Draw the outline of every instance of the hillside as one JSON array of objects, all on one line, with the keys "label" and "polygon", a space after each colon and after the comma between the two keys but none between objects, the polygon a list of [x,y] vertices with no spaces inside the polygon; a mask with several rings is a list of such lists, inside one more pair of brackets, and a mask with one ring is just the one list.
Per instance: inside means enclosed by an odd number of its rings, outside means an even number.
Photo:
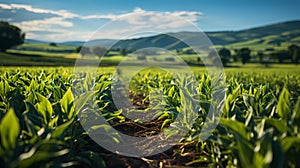
[{"label": "hillside", "polygon": [[[214,45],[248,45],[278,45],[282,43],[293,43],[300,44],[300,21],[290,21],[292,22],[287,22],[269,25],[261,27],[253,28],[245,30],[237,31],[208,32],[205,32]],[[174,49],[183,48],[187,46],[176,39],[172,37],[167,34],[155,35],[157,36],[146,37],[135,39],[122,40],[117,43],[115,47],[125,48],[138,49],[145,47],[161,47],[170,49]],[[180,33],[175,33],[186,38],[194,38],[197,32],[178,32]],[[170,33],[172,36],[174,33]]]},{"label": "hillside", "polygon": [[[226,46],[231,48],[248,47],[257,49],[257,50],[271,47],[275,47],[280,49],[288,45],[293,44],[300,44],[300,21],[289,21],[291,22],[286,22],[269,25],[238,31],[231,31],[209,32],[205,32],[215,46]],[[67,46],[79,46],[83,45],[94,46],[100,46],[109,47],[115,43],[114,48],[140,49],[147,47],[156,47],[170,49],[176,49],[188,47],[183,43],[171,35],[180,36],[189,39],[195,38],[195,37],[198,32],[179,32],[177,33],[171,33],[133,39],[121,40],[119,41],[111,39],[103,39],[93,40],[86,43],[82,41],[73,41],[69,42],[57,43],[58,45]],[[32,44],[49,44],[49,42],[28,39],[25,43]]]}]

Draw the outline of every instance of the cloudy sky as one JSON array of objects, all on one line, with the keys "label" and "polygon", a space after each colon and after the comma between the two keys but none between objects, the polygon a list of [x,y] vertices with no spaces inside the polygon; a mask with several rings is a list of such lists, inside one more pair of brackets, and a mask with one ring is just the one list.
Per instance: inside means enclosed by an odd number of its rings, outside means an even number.
[{"label": "cloudy sky", "polygon": [[80,0],[73,1],[61,0],[44,1],[36,0],[16,0],[0,1],[0,20],[8,21],[18,26],[26,33],[26,38],[57,42],[67,41],[86,40],[94,38],[100,38],[117,39],[147,35],[145,32],[166,32],[189,31],[195,31],[195,26],[204,31],[237,30],[274,23],[292,20],[300,20],[300,14],[298,9],[300,5],[300,0],[254,0],[250,1],[242,0],[150,0]]}]

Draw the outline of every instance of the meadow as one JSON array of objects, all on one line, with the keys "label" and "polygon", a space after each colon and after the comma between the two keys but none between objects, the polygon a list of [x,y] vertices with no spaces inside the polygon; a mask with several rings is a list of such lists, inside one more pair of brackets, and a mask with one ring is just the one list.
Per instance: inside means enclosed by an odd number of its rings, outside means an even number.
[{"label": "meadow", "polygon": [[[0,167],[129,167],[173,167],[177,166],[188,167],[298,167],[300,163],[298,158],[300,150],[300,68],[296,65],[276,65],[266,68],[258,64],[250,64],[240,68],[225,68],[225,88],[216,91],[226,92],[226,97],[222,98],[224,105],[221,115],[217,119],[219,123],[210,136],[203,142],[200,135],[209,111],[209,107],[215,105],[212,96],[216,90],[210,88],[215,79],[209,78],[204,67],[191,67],[195,78],[198,83],[194,85],[189,82],[190,76],[186,76],[183,81],[177,80],[170,74],[149,69],[134,75],[130,84],[130,101],[138,112],[147,114],[150,102],[160,102],[163,107],[159,106],[151,121],[130,120],[114,105],[111,89],[115,67],[100,67],[96,76],[90,76],[86,67],[81,67],[80,73],[74,75],[72,67],[0,67],[0,129],[1,133],[0,150]],[[100,146],[91,139],[88,130],[83,129],[82,122],[78,115],[87,111],[91,114],[98,114],[95,110],[99,110],[110,126],[94,125],[91,130],[101,129],[109,135],[113,129],[132,136],[149,138],[165,130],[174,128],[178,130],[188,124],[176,118],[188,119],[193,116],[193,123],[179,142],[168,150],[156,155],[139,158],[122,156],[110,152]],[[119,134],[102,139],[113,143],[119,143]],[[192,108],[189,104],[194,101],[199,103],[195,106],[198,110],[196,116],[191,115]],[[159,88],[164,99],[150,95]],[[167,136],[172,137],[177,131],[167,131]]]}]

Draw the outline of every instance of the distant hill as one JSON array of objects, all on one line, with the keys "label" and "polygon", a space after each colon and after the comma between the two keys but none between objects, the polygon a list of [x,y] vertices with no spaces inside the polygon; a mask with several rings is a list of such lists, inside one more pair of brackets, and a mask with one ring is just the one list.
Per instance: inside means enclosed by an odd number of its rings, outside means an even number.
[{"label": "distant hill", "polygon": [[81,46],[86,42],[80,41],[67,41],[69,42],[64,42],[58,43],[59,45],[70,46]]},{"label": "distant hill", "polygon": [[97,40],[93,40],[89,41],[84,45],[91,46],[97,46],[110,47],[119,40],[109,39],[99,39]]},{"label": "distant hill", "polygon": [[[271,45],[278,44],[286,42],[291,43],[296,43],[300,44],[300,21],[292,21],[288,22],[280,23],[244,30],[238,31],[232,31],[210,32],[205,32],[214,45],[229,45],[243,43],[246,45],[255,43],[257,45],[261,44],[266,45]],[[137,49],[144,48],[144,46],[151,47],[161,47],[169,49],[174,49],[183,48],[187,46],[175,38],[172,37],[167,34],[155,35],[157,36],[146,37],[135,39],[121,40],[115,45],[116,47],[125,48]],[[184,37],[188,39],[194,38],[196,34],[200,34],[197,32],[181,32],[177,33],[170,33],[170,35],[179,34]]]},{"label": "distant hill", "polygon": [[232,43],[243,42],[256,39],[261,39],[260,43],[277,44],[277,43],[286,42],[300,42],[299,40],[300,34],[300,21],[289,21],[291,22],[286,22],[275,24],[244,30],[239,31],[235,31],[213,32],[207,32],[208,36],[215,45],[227,45]]},{"label": "distant hill", "polygon": [[49,42],[39,40],[29,39],[25,39],[25,43],[36,44],[49,44]]},{"label": "distant hill", "polygon": [[72,46],[80,46],[84,45],[91,46],[98,46],[109,47],[114,44],[114,43],[118,41],[119,40],[107,39],[98,39],[96,40],[92,40],[87,42],[79,41],[74,41],[66,42],[58,43],[59,45]]},{"label": "distant hill", "polygon": [[[84,45],[91,46],[98,46],[109,47],[119,40],[107,39],[98,39],[96,40],[92,40],[87,42],[81,41],[71,41],[56,43],[56,44],[64,46],[80,46]],[[27,39],[26,38],[25,43],[32,44],[48,44],[52,42],[50,42],[43,41],[31,39]]]},{"label": "distant hill", "polygon": [[[262,45],[266,46],[279,45],[282,43],[291,43],[300,44],[300,21],[290,21],[281,23],[263,26],[244,30],[238,31],[231,31],[209,32],[205,32],[210,39],[214,45],[231,46],[255,46]],[[194,38],[198,32],[179,32],[177,33],[162,34],[148,37],[137,38],[135,39],[119,40],[105,39],[93,40],[86,43],[89,46],[100,46],[109,47],[115,43],[114,48],[140,49],[147,47],[158,47],[170,49],[176,49],[188,47],[184,43],[173,37],[168,35],[179,35],[189,39]],[[85,42],[79,41],[75,41],[71,42],[57,43],[61,45],[72,46],[80,46],[85,44]],[[29,39],[25,41],[28,43],[49,43],[47,42]]]}]

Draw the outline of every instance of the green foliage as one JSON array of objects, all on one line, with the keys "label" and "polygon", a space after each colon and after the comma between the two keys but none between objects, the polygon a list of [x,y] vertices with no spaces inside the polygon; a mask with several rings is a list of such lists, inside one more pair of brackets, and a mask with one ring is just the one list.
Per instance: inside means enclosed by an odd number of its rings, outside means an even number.
[{"label": "green foliage", "polygon": [[223,48],[219,50],[218,53],[221,59],[223,66],[224,66],[228,65],[226,64],[230,62],[231,54],[230,50],[226,49],[227,48]]},{"label": "green foliage", "polygon": [[108,52],[106,48],[102,47],[94,47],[92,50],[92,52],[100,58],[107,54]]},{"label": "green foliage", "polygon": [[237,55],[242,59],[242,63],[245,64],[250,61],[251,55],[250,57],[251,50],[248,48],[242,48],[238,50]]},{"label": "green foliage", "polygon": [[[68,72],[64,71],[41,71],[36,70],[31,72],[21,71],[14,71],[1,73],[0,78],[0,86],[1,84],[0,97],[1,101],[0,108],[0,130],[1,134],[0,149],[0,163],[1,167],[58,167],[87,165],[92,168],[95,163],[100,167],[105,167],[105,163],[101,157],[93,152],[95,146],[85,146],[82,144],[88,144],[89,139],[85,137],[84,131],[79,122],[76,116],[90,98],[93,93],[86,93],[74,98],[71,88],[72,79]],[[74,105],[75,99],[78,106],[75,109]],[[79,150],[77,146],[83,146]]]},{"label": "green foliage", "polygon": [[15,26],[10,24],[7,22],[0,21],[0,33],[1,31],[0,38],[0,51],[3,52],[10,48],[14,46],[19,45],[23,43],[25,38],[25,34],[21,32],[21,29]]},{"label": "green foliage", "polygon": [[[226,80],[227,88],[211,88],[215,80],[205,73],[198,73],[194,76],[187,76],[180,80],[168,73],[145,72],[136,74],[132,79],[129,87],[133,96],[143,95],[143,102],[151,102],[145,112],[151,108],[156,111],[152,119],[161,123],[161,129],[171,128],[166,134],[171,137],[177,133],[172,128],[182,129],[187,134],[181,139],[182,144],[193,142],[195,146],[195,152],[201,153],[200,158],[195,158],[188,164],[201,163],[206,166],[222,167],[296,167],[300,165],[298,158],[300,154],[300,76],[296,73],[267,73],[258,73],[228,72]],[[105,163],[98,152],[99,147],[87,136],[88,132],[83,129],[78,120],[77,115],[89,113],[95,116],[95,120],[102,114],[110,124],[121,123],[128,120],[114,105],[111,94],[112,74],[100,72],[95,78],[84,71],[76,76],[72,75],[71,69],[22,69],[6,69],[0,71],[0,161],[0,167],[64,167],[72,166],[99,167],[105,167]],[[209,122],[208,115],[211,105],[216,108],[219,103],[214,102],[212,95],[217,92],[225,92],[224,107],[219,124],[207,140],[203,141],[200,134],[205,122]],[[95,123],[89,131],[101,130],[111,132],[111,127]],[[120,137],[117,133],[112,135],[108,141],[119,143]],[[95,113],[95,109],[100,110],[101,114]],[[84,109],[86,113],[79,113]],[[80,119],[85,120],[84,116]]]},{"label": "green foliage", "polygon": [[290,95],[287,89],[285,88],[284,87],[280,95],[278,102],[278,113],[280,117],[286,121],[288,118],[290,111]]},{"label": "green foliage", "polygon": [[19,119],[17,117],[13,109],[11,108],[5,115],[2,119],[0,123],[0,127],[1,137],[2,148],[7,151],[11,150],[9,149],[14,149],[16,144],[16,141],[18,138],[20,131]]}]

